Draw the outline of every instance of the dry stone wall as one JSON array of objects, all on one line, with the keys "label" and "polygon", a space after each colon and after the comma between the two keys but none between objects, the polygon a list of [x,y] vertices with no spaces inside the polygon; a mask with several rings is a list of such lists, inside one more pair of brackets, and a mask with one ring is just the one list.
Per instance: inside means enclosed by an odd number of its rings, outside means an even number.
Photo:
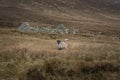
[{"label": "dry stone wall", "polygon": [[45,27],[31,27],[29,23],[27,22],[23,22],[25,23],[22,23],[18,29],[19,32],[31,32],[42,33],[46,33],[51,34],[49,33],[63,34],[76,34],[80,32],[76,29],[70,29],[66,28],[63,24],[59,24],[59,25],[55,27],[57,28]]}]

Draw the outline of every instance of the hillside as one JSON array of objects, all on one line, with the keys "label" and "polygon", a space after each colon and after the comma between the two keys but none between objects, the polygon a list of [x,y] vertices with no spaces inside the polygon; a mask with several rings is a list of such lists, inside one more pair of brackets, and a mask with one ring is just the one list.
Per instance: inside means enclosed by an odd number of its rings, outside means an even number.
[{"label": "hillside", "polygon": [[[120,80],[120,0],[0,0],[0,80]],[[20,26],[22,22],[27,22],[21,26]],[[57,25],[62,26],[62,28],[60,27],[55,28]],[[80,34],[76,34],[77,31]],[[30,24],[32,26],[29,26],[29,22]],[[65,25],[58,25],[61,24]]]},{"label": "hillside", "polygon": [[106,32],[106,31],[114,33],[116,32],[119,33],[120,27],[119,29],[120,23],[119,25],[120,19],[120,14],[119,16],[120,10],[120,0],[0,0],[0,26],[3,27],[17,27],[23,22],[27,21],[35,25],[53,25],[53,26],[58,24],[61,23],[65,24],[68,27],[75,27],[81,30],[82,32],[87,31],[102,31]]}]

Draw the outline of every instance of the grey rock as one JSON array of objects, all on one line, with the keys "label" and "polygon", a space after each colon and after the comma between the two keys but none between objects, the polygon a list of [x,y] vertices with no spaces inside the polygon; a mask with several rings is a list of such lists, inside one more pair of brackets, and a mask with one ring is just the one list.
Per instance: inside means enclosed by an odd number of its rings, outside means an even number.
[{"label": "grey rock", "polygon": [[63,24],[59,24],[56,29],[59,30],[65,30],[66,29],[64,25]]},{"label": "grey rock", "polygon": [[57,33],[57,30],[56,29],[52,29],[50,33]]},{"label": "grey rock", "polygon": [[23,32],[31,32],[31,28],[29,23],[27,22],[23,22],[25,23],[22,23],[18,29],[18,31]]},{"label": "grey rock", "polygon": [[69,34],[70,30],[69,29],[65,29],[65,34]]},{"label": "grey rock", "polygon": [[38,32],[39,29],[34,27],[31,27],[31,32]]},{"label": "grey rock", "polygon": [[73,29],[72,35],[73,34],[77,34],[79,31],[77,29]]}]

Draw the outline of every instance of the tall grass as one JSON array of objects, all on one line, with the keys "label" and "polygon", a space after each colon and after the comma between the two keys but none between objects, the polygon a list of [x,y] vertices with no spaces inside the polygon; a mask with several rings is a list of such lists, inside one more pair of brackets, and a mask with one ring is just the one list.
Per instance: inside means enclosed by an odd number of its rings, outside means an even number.
[{"label": "tall grass", "polygon": [[[15,31],[8,30],[8,32],[5,32],[6,30],[3,32],[5,33],[0,33],[1,37],[0,38],[1,43],[0,44],[0,80],[119,80],[120,78],[120,53],[119,55],[120,49],[119,41],[113,42],[115,41],[108,41],[104,39],[99,44],[99,39],[96,38],[96,41],[93,42],[91,38],[90,40],[89,37],[85,38],[80,36],[77,37],[77,40],[72,40],[72,39],[68,42],[71,46],[74,42],[78,43],[73,48],[71,47],[70,46],[68,50],[64,50],[60,51],[56,49],[55,40],[53,39],[46,39],[44,35],[39,37],[38,36],[40,35],[33,34],[29,35],[27,34],[19,33]],[[78,39],[81,38],[83,39]]]}]

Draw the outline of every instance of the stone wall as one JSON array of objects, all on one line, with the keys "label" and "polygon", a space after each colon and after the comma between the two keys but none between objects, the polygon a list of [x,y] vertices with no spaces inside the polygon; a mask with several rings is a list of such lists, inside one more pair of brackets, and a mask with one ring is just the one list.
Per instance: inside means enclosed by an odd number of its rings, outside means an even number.
[{"label": "stone wall", "polygon": [[35,32],[42,33],[46,33],[51,34],[49,33],[63,34],[77,34],[79,32],[78,29],[70,29],[66,28],[63,24],[59,24],[59,25],[55,27],[57,28],[45,27],[31,27],[29,23],[27,22],[23,22],[25,23],[22,23],[18,29],[19,32]]}]

